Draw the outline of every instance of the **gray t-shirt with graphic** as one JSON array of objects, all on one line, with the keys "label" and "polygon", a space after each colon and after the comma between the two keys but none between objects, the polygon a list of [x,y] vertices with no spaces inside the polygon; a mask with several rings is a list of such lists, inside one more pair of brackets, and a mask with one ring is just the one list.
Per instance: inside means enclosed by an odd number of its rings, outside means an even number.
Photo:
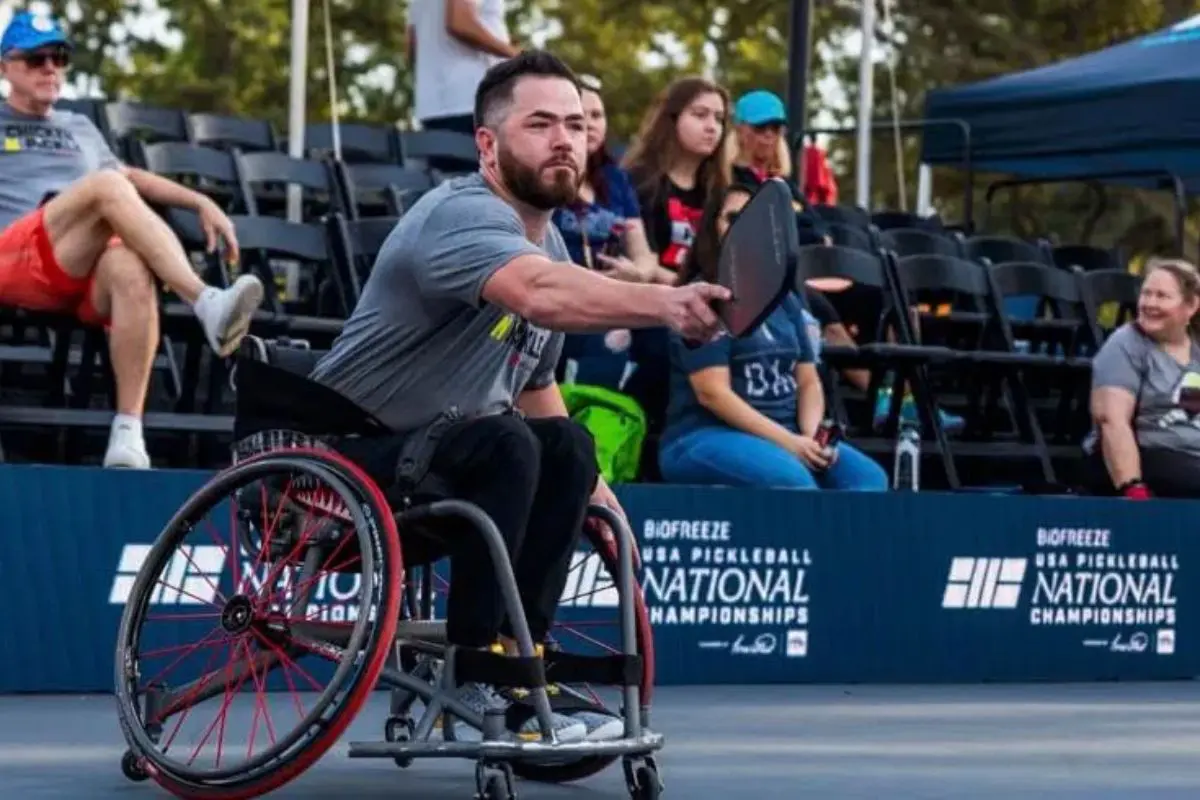
[{"label": "gray t-shirt with graphic", "polygon": [[[1193,342],[1189,364],[1181,365],[1129,322],[1111,334],[1093,360],[1092,388],[1119,387],[1128,390],[1136,399],[1134,429],[1140,449],[1163,449],[1177,451],[1200,459],[1200,346]],[[1086,444],[1089,450],[1094,449],[1094,431]]]},{"label": "gray t-shirt with graphic", "polygon": [[383,244],[358,304],[329,353],[322,358],[311,376],[349,398],[399,433],[424,428],[453,406],[469,417],[511,410],[521,391],[550,385],[564,338],[483,300],[480,293],[491,275],[518,256],[538,253],[565,264],[570,259],[558,230],[550,225],[541,248],[529,241],[517,212],[491,191],[478,173],[449,180],[425,195],[404,216]]},{"label": "gray t-shirt with graphic", "polygon": [[36,208],[48,193],[59,192],[97,169],[119,167],[120,163],[102,134],[86,116],[71,111],[55,110],[46,118],[28,116],[15,111],[6,103],[0,101],[0,231]]}]

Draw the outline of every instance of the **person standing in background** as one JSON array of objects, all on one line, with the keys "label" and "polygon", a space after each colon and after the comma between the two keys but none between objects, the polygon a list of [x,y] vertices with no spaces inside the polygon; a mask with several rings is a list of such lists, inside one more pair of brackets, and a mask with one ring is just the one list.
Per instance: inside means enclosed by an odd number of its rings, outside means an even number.
[{"label": "person standing in background", "polygon": [[505,0],[411,0],[408,33],[408,61],[414,72],[414,114],[423,129],[439,129],[473,135],[475,127],[473,116],[475,92],[486,71],[496,63],[519,54],[520,49],[511,43],[505,18]]}]

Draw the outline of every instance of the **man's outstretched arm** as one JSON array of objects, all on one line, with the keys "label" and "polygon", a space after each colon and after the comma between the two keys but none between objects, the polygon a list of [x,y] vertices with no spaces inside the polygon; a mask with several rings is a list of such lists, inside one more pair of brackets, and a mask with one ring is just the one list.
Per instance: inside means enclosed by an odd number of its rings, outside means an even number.
[{"label": "man's outstretched arm", "polygon": [[718,328],[719,322],[710,303],[728,298],[728,291],[722,287],[706,284],[694,284],[686,287],[634,284],[615,280],[571,264],[557,263],[542,255],[525,254],[516,257],[492,274],[483,286],[482,295],[484,300],[512,311],[536,324],[556,330],[573,331],[604,331],[614,328],[638,328],[668,326],[690,339],[707,340]]}]

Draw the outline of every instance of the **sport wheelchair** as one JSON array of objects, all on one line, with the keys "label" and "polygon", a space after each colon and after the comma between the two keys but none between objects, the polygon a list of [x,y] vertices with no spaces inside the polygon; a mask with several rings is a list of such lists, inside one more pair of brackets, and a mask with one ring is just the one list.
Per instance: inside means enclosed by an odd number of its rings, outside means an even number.
[{"label": "sport wheelchair", "polygon": [[[391,690],[383,741],[349,743],[350,758],[390,758],[403,768],[418,758],[462,758],[475,761],[476,800],[515,799],[514,776],[553,784],[581,780],[622,759],[627,789],[634,800],[657,799],[663,788],[655,758],[664,738],[647,728],[654,676],[652,632],[635,576],[633,534],[608,508],[592,507],[588,523],[605,522],[616,535],[609,538],[589,523],[582,539],[595,551],[572,562],[585,574],[567,583],[606,597],[603,603],[565,598],[565,605],[582,607],[578,648],[565,648],[572,626],[560,621],[543,647],[534,648],[503,540],[493,522],[476,506],[445,496],[408,495],[390,500],[364,470],[330,446],[335,436],[379,434],[383,426],[345,398],[305,377],[317,359],[304,347],[247,337],[234,363],[236,419],[234,463],[214,476],[182,505],[149,550],[133,584],[120,625],[115,657],[115,689],[120,725],[128,746],[121,768],[131,781],[152,779],[177,797],[231,800],[265,795],[300,775],[340,739],[377,686]],[[415,553],[454,523],[459,536],[473,530],[492,558],[520,656],[456,648],[446,643],[444,624],[434,619],[436,560],[405,566],[400,542]],[[591,684],[620,695],[621,736],[602,741],[558,742],[551,723],[552,710],[603,707]],[[496,686],[512,701],[506,708],[480,715],[451,695],[455,686],[468,681]],[[617,611],[615,643],[595,635],[595,613]],[[519,736],[507,717],[537,718],[541,736]],[[182,746],[179,733],[196,712],[209,723],[196,725],[198,741]],[[190,667],[200,674],[191,680],[168,679],[168,673]],[[233,699],[247,684],[253,694],[251,709]],[[478,733],[460,738],[455,719]],[[156,671],[149,664],[156,658],[169,663]]]}]

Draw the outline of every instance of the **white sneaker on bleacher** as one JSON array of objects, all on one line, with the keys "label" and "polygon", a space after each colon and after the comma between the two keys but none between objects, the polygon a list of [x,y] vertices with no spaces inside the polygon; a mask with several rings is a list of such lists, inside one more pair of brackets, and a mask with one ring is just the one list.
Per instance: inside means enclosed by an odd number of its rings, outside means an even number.
[{"label": "white sneaker on bleacher", "polygon": [[113,424],[103,463],[104,468],[151,469],[151,463],[139,424],[118,419]]}]

